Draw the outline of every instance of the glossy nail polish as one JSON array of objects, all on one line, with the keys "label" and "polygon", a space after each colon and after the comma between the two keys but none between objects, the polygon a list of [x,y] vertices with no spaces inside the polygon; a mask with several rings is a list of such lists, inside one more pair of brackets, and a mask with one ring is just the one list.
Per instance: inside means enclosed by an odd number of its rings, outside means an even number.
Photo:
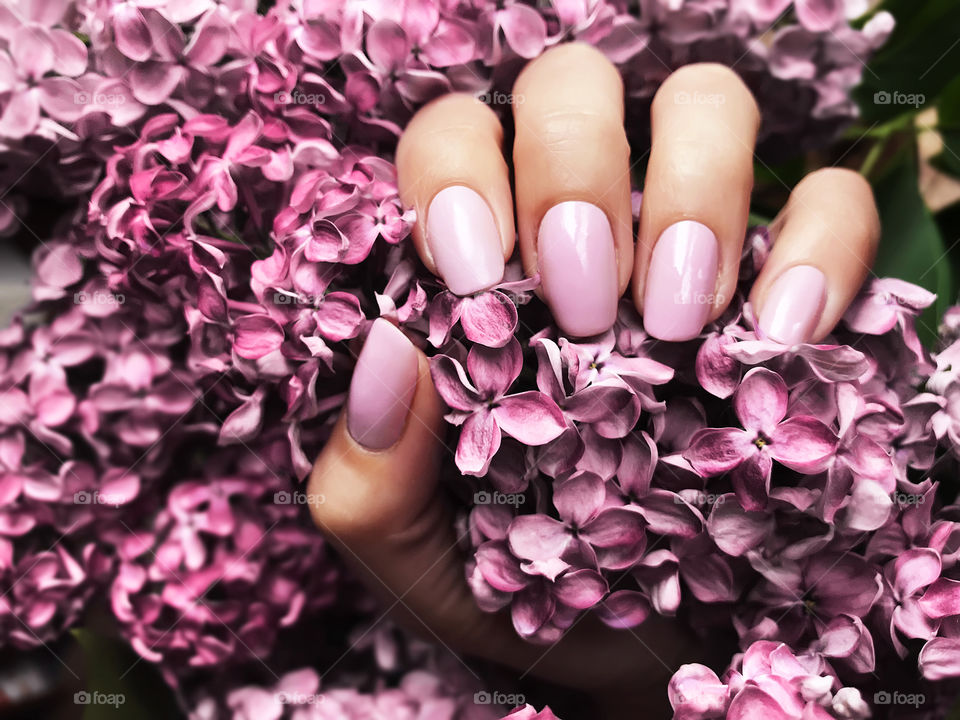
[{"label": "glossy nail polish", "polygon": [[578,337],[589,336],[604,332],[612,326],[616,318],[619,294],[615,245],[610,223],[605,213],[595,205],[580,201],[568,201],[556,205],[549,209],[541,221],[538,236],[538,262],[544,296],[554,315],[556,322],[565,333]]},{"label": "glossy nail polish", "polygon": [[759,315],[758,323],[761,329],[768,337],[783,344],[792,345],[805,342],[809,340],[819,321],[826,299],[826,279],[822,271],[809,265],[797,265],[788,269],[778,277],[768,291]]},{"label": "glossy nail polish", "polygon": [[409,409],[417,383],[419,366],[416,350],[404,334],[387,320],[378,319],[372,325],[358,359],[351,382],[347,407],[347,429],[355,441],[371,450],[381,450],[389,447],[399,440],[405,426]]},{"label": "glossy nail polish", "polygon": [[667,341],[683,341],[692,339],[700,333],[714,304],[718,265],[718,244],[714,233],[703,224],[693,221],[682,221],[669,226],[660,236],[653,250],[646,280],[643,312],[645,329],[652,337]]},{"label": "glossy nail polish", "polygon": [[459,295],[465,295],[489,288],[502,280],[504,271],[503,248],[494,215],[484,199],[472,189],[460,185],[447,187],[436,194],[429,205],[426,224],[427,241],[438,272],[451,291]]}]

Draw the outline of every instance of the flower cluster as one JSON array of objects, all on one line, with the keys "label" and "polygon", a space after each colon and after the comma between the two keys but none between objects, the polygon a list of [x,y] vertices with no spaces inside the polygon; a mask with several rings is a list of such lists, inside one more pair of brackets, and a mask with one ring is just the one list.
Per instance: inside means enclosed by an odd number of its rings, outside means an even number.
[{"label": "flower cluster", "polygon": [[[134,0],[16,0],[0,10],[0,188],[16,190],[0,206],[0,234],[14,232],[29,210],[26,196],[49,199],[78,198],[99,179],[115,144],[133,139],[152,116],[172,111],[186,118],[205,111],[237,119],[250,109],[292,121],[318,112],[335,127],[337,138],[390,146],[411,114],[423,103],[452,89],[481,95],[505,115],[514,101],[510,88],[522,61],[562,41],[579,40],[598,46],[620,68],[626,81],[629,115],[639,143],[646,139],[648,101],[661,81],[676,67],[701,60],[735,65],[765,109],[761,146],[774,153],[787,137],[791,147],[822,145],[857,114],[848,92],[859,81],[864,61],[892,30],[891,16],[879,12],[861,29],[852,28],[840,2],[796,1],[795,20],[783,21],[791,1],[727,3],[708,0],[620,2],[556,0],[546,6],[516,1],[504,3],[360,2],[281,3],[259,10],[254,0]],[[723,97],[692,98],[676,102],[723,102]],[[849,3],[852,14],[863,11],[857,3]]]},{"label": "flower cluster", "polygon": [[[960,674],[960,518],[954,477],[960,452],[960,341],[929,357],[920,345],[914,323],[933,297],[896,279],[872,281],[825,344],[785,347],[759,335],[745,292],[770,250],[764,230],[750,232],[742,261],[740,292],[725,315],[689,344],[656,343],[628,303],[610,333],[583,341],[562,336],[514,262],[499,287],[465,298],[454,296],[420,266],[407,239],[413,218],[400,204],[391,154],[402,125],[423,102],[454,89],[478,94],[503,113],[521,61],[567,39],[594,43],[621,67],[631,115],[640,117],[666,73],[687,62],[713,60],[737,65],[763,108],[765,146],[814,144],[831,136],[855,112],[846,92],[858,81],[862,60],[891,30],[886,13],[853,30],[836,3],[796,0],[787,19],[769,27],[791,2],[701,2],[408,3],[294,2],[258,12],[252,1],[23,0],[0,10],[0,232],[23,217],[24,201],[54,192],[84,199],[58,216],[33,257],[31,308],[0,334],[0,640],[20,648],[51,640],[79,621],[92,597],[107,598],[119,630],[142,657],[160,665],[170,685],[221,687],[222,693],[192,699],[194,717],[487,717],[426,658],[320,683],[307,661],[283,654],[281,633],[313,630],[333,611],[365,615],[338,562],[310,527],[305,497],[289,478],[305,477],[341,406],[358,347],[373,318],[388,317],[428,352],[458,450],[448,465],[470,529],[467,578],[483,609],[508,609],[519,635],[547,643],[590,613],[627,633],[653,613],[678,617],[698,631],[735,630],[730,669],[685,666],[670,687],[677,717],[863,717],[875,691],[923,692],[936,718],[939,687]],[[957,341],[957,310],[945,318],[944,339]],[[323,702],[277,700],[284,692],[324,698]],[[905,688],[904,669],[918,668],[924,680]],[[526,706],[512,718],[553,718]],[[57,181],[35,193],[52,167]]]}]

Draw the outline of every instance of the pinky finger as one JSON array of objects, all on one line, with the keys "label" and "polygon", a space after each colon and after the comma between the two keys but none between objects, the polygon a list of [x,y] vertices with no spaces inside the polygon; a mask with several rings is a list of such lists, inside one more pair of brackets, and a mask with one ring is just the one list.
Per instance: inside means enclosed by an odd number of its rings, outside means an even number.
[{"label": "pinky finger", "polygon": [[771,339],[786,344],[818,341],[833,329],[860,288],[874,261],[880,233],[878,213],[869,184],[857,173],[845,169],[829,168],[814,172],[803,179],[792,192],[787,205],[771,226],[774,237],[774,245],[769,258],[752,289],[750,299],[756,309],[760,330]]}]

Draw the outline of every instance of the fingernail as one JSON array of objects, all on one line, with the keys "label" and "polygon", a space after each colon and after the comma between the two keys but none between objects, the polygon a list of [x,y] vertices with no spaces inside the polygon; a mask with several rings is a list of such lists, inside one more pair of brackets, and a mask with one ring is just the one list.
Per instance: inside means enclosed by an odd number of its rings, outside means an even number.
[{"label": "fingernail", "polygon": [[669,226],[660,236],[653,250],[646,280],[644,306],[644,323],[647,333],[656,338],[667,341],[685,341],[696,337],[702,330],[714,303],[718,264],[718,245],[714,233],[703,224],[693,221],[682,221]]},{"label": "fingernail", "polygon": [[358,358],[351,382],[347,410],[347,429],[356,442],[372,450],[381,450],[392,446],[401,436],[417,382],[419,363],[416,350],[404,334],[387,320],[378,319],[373,324]]},{"label": "fingernail", "polygon": [[544,295],[557,323],[564,332],[579,337],[591,336],[608,330],[615,322],[619,295],[615,247],[611,227],[605,213],[597,206],[582,201],[568,201],[556,205],[549,209],[541,221],[538,238],[538,261]]},{"label": "fingernail", "polygon": [[806,342],[811,336],[820,318],[826,299],[826,278],[820,270],[808,265],[798,265],[790,268],[778,277],[768,292],[761,310],[758,322],[761,330],[770,338],[781,343],[791,345]]},{"label": "fingernail", "polygon": [[502,280],[504,271],[503,248],[494,215],[484,199],[476,192],[464,186],[450,186],[437,193],[430,203],[427,214],[427,241],[439,274],[452,292],[458,295],[467,295],[496,285]]}]

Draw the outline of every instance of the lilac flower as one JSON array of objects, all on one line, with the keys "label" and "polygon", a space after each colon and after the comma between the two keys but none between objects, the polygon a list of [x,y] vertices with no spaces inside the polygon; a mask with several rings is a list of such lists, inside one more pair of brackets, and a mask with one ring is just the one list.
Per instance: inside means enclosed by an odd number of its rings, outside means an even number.
[{"label": "lilac flower", "polygon": [[494,348],[504,346],[514,335],[518,319],[517,305],[507,293],[517,293],[521,302],[527,300],[525,294],[539,285],[539,277],[505,281],[496,287],[473,296],[461,297],[447,291],[439,293],[430,304],[427,311],[430,323],[429,341],[436,347],[440,348],[448,341],[451,331],[459,321],[467,340]]},{"label": "lilac flower", "polygon": [[632,567],[643,553],[646,546],[645,522],[640,514],[625,507],[605,506],[606,490],[604,482],[598,476],[588,473],[581,473],[555,484],[553,502],[561,520],[538,514],[519,516],[512,521],[507,534],[512,552],[521,559],[536,562],[547,562],[565,558],[568,554],[593,559],[602,568],[616,570]]},{"label": "lilac flower", "polygon": [[502,432],[528,445],[542,445],[558,437],[566,425],[562,414],[554,402],[542,393],[535,391],[507,394],[522,369],[522,353],[518,342],[512,338],[503,348],[495,349],[475,345],[467,355],[467,370],[451,356],[439,355],[431,360],[432,375],[438,391],[451,410],[447,420],[456,425],[463,424],[456,455],[457,465],[463,473],[481,475],[486,473],[491,459],[500,446]]},{"label": "lilac flower", "polygon": [[683,454],[696,470],[707,477],[729,472],[740,504],[747,510],[759,510],[765,506],[769,492],[773,459],[796,471],[809,474],[820,470],[837,446],[836,435],[826,426],[811,416],[797,416],[786,419],[788,396],[786,385],[778,374],[762,368],[756,368],[748,372],[734,396],[734,408],[745,430],[730,428],[701,430],[692,438],[690,448]]}]

